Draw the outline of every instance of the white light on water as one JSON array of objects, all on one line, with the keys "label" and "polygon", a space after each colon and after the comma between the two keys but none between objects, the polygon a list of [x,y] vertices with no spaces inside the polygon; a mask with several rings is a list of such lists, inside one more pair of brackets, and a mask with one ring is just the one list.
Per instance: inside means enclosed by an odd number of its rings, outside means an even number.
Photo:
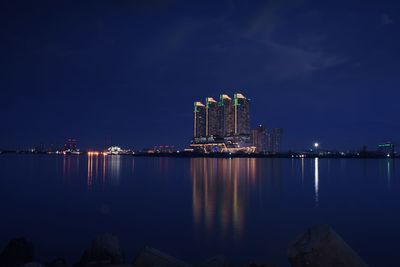
[{"label": "white light on water", "polygon": [[319,203],[319,173],[318,158],[315,158],[314,165],[314,181],[315,197],[315,201],[317,207]]}]

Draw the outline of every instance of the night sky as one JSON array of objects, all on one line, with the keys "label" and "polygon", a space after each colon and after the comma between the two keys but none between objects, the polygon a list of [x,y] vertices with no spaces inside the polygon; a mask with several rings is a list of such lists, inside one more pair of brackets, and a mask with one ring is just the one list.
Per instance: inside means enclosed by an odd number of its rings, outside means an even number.
[{"label": "night sky", "polygon": [[194,101],[210,96],[217,98],[220,93],[240,92],[251,99],[251,117],[252,127],[262,123],[268,128],[280,127],[284,129],[283,145],[285,149],[309,148],[314,141],[319,141],[324,149],[359,149],[365,144],[372,150],[380,142],[389,140],[400,141],[399,105],[400,93],[400,4],[396,1],[159,1],[109,0],[105,1],[0,1],[0,81],[1,117],[0,148],[24,148],[41,144],[64,143],[65,138],[74,137],[81,148],[103,148],[108,142],[128,148],[142,148],[160,144],[169,144],[184,148],[192,136],[192,113]]}]

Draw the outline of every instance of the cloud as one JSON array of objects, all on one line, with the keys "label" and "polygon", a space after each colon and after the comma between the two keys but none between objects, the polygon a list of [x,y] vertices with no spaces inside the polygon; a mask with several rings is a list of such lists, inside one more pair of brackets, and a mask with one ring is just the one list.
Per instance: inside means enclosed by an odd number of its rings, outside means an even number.
[{"label": "cloud", "polygon": [[293,38],[292,40],[283,42],[274,37],[280,31],[287,31],[284,18],[285,11],[299,7],[305,1],[270,1],[252,17],[247,27],[243,31],[242,36],[249,41],[263,45],[268,57],[268,62],[266,68],[271,72],[275,72],[276,77],[287,78],[304,75],[338,65],[347,61],[345,57],[338,55],[332,54],[324,50],[324,42],[328,40],[326,35],[308,34],[305,32],[301,35]]},{"label": "cloud", "polygon": [[290,45],[280,44],[273,41],[265,43],[266,47],[275,55],[274,61],[270,63],[270,68],[275,71],[278,78],[293,78],[298,76],[310,74],[310,73],[333,67],[346,62],[345,58],[340,56],[334,55],[324,52],[321,50],[316,50],[312,51]]},{"label": "cloud", "polygon": [[394,23],[393,19],[387,14],[383,14],[381,18],[381,24],[384,25],[389,25]]},{"label": "cloud", "polygon": [[299,1],[288,1],[283,6],[280,1],[270,1],[255,12],[246,17],[242,17],[239,24],[236,18],[237,12],[241,12],[241,7],[230,1],[226,1],[227,5],[220,13],[213,17],[180,18],[157,34],[149,45],[145,47],[140,61],[149,66],[157,66],[171,72],[171,64],[182,67],[189,64],[207,73],[213,72],[217,78],[240,73],[245,77],[256,79],[275,80],[296,78],[339,65],[347,61],[345,57],[326,51],[324,45],[328,40],[328,36],[319,34],[308,34],[294,35],[292,39],[283,41],[276,38],[276,33],[283,31],[292,31],[292,25],[287,25],[285,10],[298,7]]}]

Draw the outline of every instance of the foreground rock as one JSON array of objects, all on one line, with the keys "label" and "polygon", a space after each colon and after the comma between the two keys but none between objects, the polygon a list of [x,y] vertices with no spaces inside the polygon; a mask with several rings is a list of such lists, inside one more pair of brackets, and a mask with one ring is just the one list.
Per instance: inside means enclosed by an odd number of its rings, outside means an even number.
[{"label": "foreground rock", "polygon": [[186,263],[171,256],[155,249],[149,247],[145,247],[137,256],[134,260],[133,265],[133,267],[192,267],[191,265]]},{"label": "foreground rock", "polygon": [[46,267],[40,263],[36,262],[31,262],[29,263],[28,263],[22,266],[25,267]]},{"label": "foreground rock", "polygon": [[246,266],[248,267],[277,267],[276,265],[268,263],[252,263],[248,265]]},{"label": "foreground rock", "polygon": [[90,247],[86,249],[82,256],[78,265],[79,267],[98,266],[104,266],[121,265],[123,262],[123,255],[121,251],[119,241],[117,237],[107,234],[99,236],[93,240]]},{"label": "foreground rock", "polygon": [[46,267],[66,267],[68,266],[66,260],[62,258],[58,258],[54,260],[49,263],[46,264]]},{"label": "foreground rock", "polygon": [[223,255],[219,255],[208,259],[203,263],[197,266],[198,267],[233,267],[232,263],[224,256]]},{"label": "foreground rock", "polygon": [[344,240],[327,225],[318,225],[308,229],[289,246],[288,253],[288,257],[290,262],[293,267],[369,267],[350,246],[346,244]]},{"label": "foreground rock", "polygon": [[33,244],[24,238],[16,238],[18,239],[13,239],[9,241],[9,242],[0,255],[0,267],[15,267],[22,266],[27,263],[32,262],[33,258],[34,251]]}]

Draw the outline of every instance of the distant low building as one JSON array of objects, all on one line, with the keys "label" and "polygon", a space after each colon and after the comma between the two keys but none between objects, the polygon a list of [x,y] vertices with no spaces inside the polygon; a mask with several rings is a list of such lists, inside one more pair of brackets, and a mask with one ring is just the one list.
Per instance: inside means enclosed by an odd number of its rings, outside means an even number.
[{"label": "distant low building", "polygon": [[155,146],[153,150],[154,150],[155,153],[171,153],[175,152],[175,146],[173,145],[157,145],[159,146]]},{"label": "distant low building", "polygon": [[108,154],[117,155],[122,153],[123,151],[120,147],[116,146],[112,146],[108,148],[107,151]]},{"label": "distant low building", "polygon": [[70,140],[69,138],[64,146],[63,153],[66,154],[80,154],[80,152],[78,148],[77,147],[77,143],[76,139],[70,138]]},{"label": "distant low building", "polygon": [[64,150],[70,150],[72,151],[77,149],[77,143],[76,139],[71,138],[67,140],[65,146],[64,145]]}]

